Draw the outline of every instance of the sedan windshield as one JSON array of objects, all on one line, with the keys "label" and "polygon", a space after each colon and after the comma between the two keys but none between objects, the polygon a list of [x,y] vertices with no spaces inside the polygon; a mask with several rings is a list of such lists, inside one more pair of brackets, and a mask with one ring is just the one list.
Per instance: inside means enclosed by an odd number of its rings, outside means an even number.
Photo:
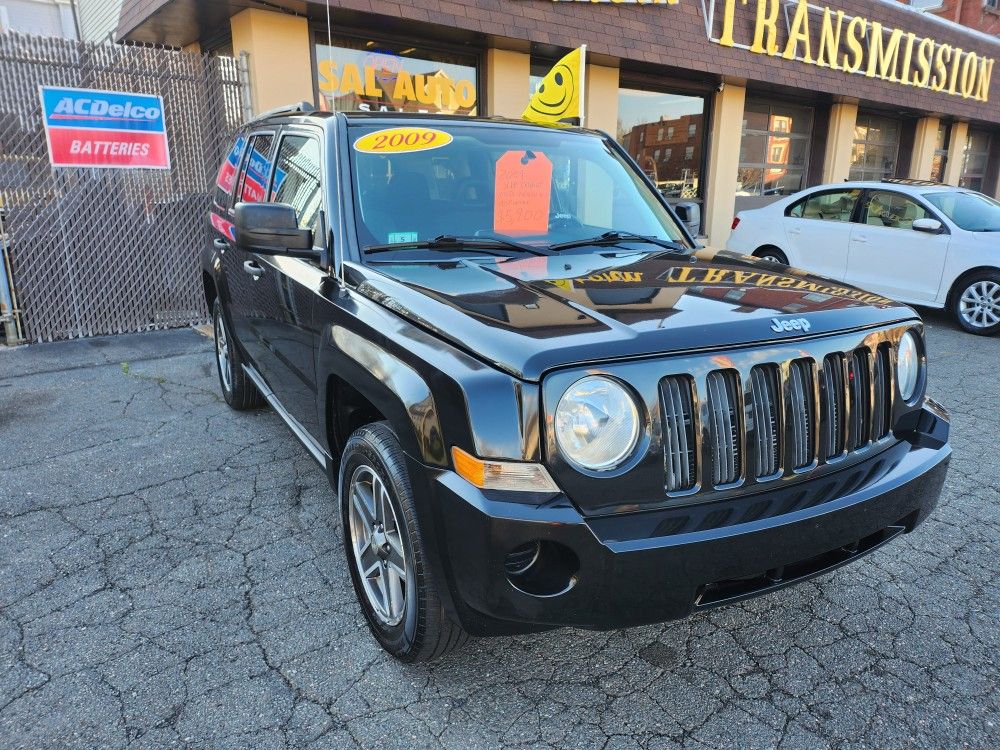
[{"label": "sedan windshield", "polygon": [[957,191],[925,194],[925,199],[944,213],[947,217],[964,230],[978,232],[1000,232],[1000,203],[984,195],[978,193]]},{"label": "sedan windshield", "polygon": [[[651,250],[662,251],[664,242],[678,242],[685,249],[689,244],[680,228],[635,170],[600,137],[565,130],[444,121],[410,126],[352,125],[348,130],[359,244],[364,248],[378,248],[382,260],[394,244],[411,259],[422,255],[433,258],[440,248],[455,243],[486,250],[507,241],[502,254],[517,253],[511,242],[545,251],[552,245],[597,238],[605,253],[610,242],[600,236],[615,231],[630,251],[645,243]],[[634,234],[661,241],[657,246]]]}]

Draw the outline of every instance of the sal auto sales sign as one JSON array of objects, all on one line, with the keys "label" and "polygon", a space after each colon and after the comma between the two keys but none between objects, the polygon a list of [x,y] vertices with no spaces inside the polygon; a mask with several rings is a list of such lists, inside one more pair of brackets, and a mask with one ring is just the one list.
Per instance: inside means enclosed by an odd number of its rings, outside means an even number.
[{"label": "sal auto sales sign", "polygon": [[135,168],[170,169],[170,164],[162,97],[145,94],[41,86],[40,90],[50,162],[57,167]]}]

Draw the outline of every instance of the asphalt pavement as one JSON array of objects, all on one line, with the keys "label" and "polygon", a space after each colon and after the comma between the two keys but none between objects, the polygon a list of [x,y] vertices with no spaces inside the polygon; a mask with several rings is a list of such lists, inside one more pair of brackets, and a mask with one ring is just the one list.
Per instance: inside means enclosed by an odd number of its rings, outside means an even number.
[{"label": "asphalt pavement", "polygon": [[332,493],[325,476],[271,410],[235,414],[220,399],[210,341],[185,330],[0,350],[0,750],[52,748],[456,748],[607,748],[996,748],[1000,740],[1000,342],[964,335],[939,313],[928,313],[931,392],[952,411],[954,456],[941,506],[922,527],[854,565],[775,594],[673,623],[610,633],[567,631],[478,641],[430,667],[401,665],[384,654],[367,633],[346,572]]}]

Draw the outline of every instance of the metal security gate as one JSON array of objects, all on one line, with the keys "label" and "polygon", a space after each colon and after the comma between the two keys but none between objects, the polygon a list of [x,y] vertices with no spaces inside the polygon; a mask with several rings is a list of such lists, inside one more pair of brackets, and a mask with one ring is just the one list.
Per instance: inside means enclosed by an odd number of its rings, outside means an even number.
[{"label": "metal security gate", "polygon": [[[88,43],[0,33],[0,230],[19,311],[20,330],[27,341],[54,340],[203,323],[207,318],[197,255],[207,239],[208,192],[227,147],[228,136],[248,114],[249,98],[244,66],[237,59],[155,48]],[[59,168],[49,166],[38,87],[48,85],[155,94],[163,96],[171,170]]]}]

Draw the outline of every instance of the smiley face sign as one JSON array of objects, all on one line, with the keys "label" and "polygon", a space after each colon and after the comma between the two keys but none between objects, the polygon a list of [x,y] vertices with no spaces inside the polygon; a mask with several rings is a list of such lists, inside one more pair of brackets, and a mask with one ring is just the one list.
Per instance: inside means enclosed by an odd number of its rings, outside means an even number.
[{"label": "smiley face sign", "polygon": [[580,88],[582,81],[580,74],[582,59],[581,49],[577,49],[562,58],[548,73],[542,80],[521,117],[530,121],[551,123],[580,117]]}]

